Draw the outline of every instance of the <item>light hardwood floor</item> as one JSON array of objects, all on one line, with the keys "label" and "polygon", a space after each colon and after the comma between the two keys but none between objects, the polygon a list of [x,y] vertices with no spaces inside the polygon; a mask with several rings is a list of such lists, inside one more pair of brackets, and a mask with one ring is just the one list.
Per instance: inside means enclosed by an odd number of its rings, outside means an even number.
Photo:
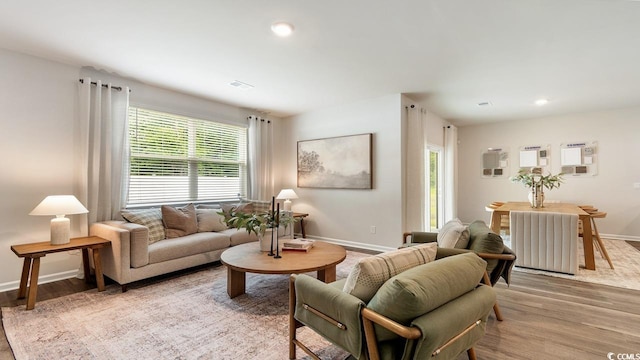
[{"label": "light hardwood floor", "polygon": [[601,360],[606,359],[609,352],[616,354],[625,353],[640,354],[640,291],[619,288],[545,276],[512,271],[512,283],[509,288],[501,281],[496,287],[499,303],[505,320],[501,322],[496,321],[494,315],[490,316],[486,334],[475,349],[479,359],[588,359]]},{"label": "light hardwood floor", "polygon": [[[477,357],[484,360],[519,359],[543,360],[548,359],[583,359],[606,360],[608,353],[640,354],[640,291],[630,290],[514,271],[512,283],[508,288],[502,281],[495,287],[504,318],[504,322],[496,322],[494,314],[490,315],[486,336],[476,346]],[[69,279],[53,283],[40,285],[38,291],[39,302],[96,287],[77,279]],[[4,307],[24,304],[24,300],[16,301],[17,290],[0,293],[0,305]],[[0,360],[14,359],[2,328],[0,332]],[[466,359],[466,355],[461,355],[460,359]]]}]

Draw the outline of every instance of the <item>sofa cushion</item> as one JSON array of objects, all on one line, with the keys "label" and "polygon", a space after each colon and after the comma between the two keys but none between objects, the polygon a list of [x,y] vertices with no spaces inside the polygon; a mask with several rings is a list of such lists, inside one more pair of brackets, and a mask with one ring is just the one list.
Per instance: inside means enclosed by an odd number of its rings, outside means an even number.
[{"label": "sofa cushion", "polygon": [[[468,248],[476,253],[481,253],[502,254],[504,249],[504,244],[502,238],[491,230],[484,221],[478,220],[470,224],[469,227],[470,236]],[[491,274],[494,269],[498,264],[499,260],[495,259],[487,260],[487,273]]]},{"label": "sofa cushion", "polygon": [[424,264],[435,259],[437,248],[437,243],[427,243],[400,249],[364,258],[360,260],[354,266],[348,276],[343,291],[359,298],[365,302],[369,301],[380,287],[389,279],[394,276],[418,265]]},{"label": "sofa cushion", "polygon": [[196,209],[197,225],[197,231],[199,232],[222,231],[228,229],[228,227],[224,221],[225,220],[223,215],[219,214],[220,209]]},{"label": "sofa cushion", "polygon": [[151,244],[166,238],[164,227],[162,221],[162,214],[160,208],[153,208],[149,209],[137,209],[121,210],[121,216],[129,222],[144,226],[148,228],[148,242]]},{"label": "sofa cushion", "polygon": [[230,238],[226,235],[214,232],[207,232],[205,233],[196,233],[180,237],[179,239],[173,240],[166,240],[157,242],[149,246],[149,263],[152,264],[203,253],[211,251],[226,249],[230,244]]},{"label": "sofa cushion", "polygon": [[242,229],[237,229],[234,228],[230,229],[225,229],[219,233],[224,234],[230,237],[231,246],[234,246],[250,242],[257,241],[258,239],[257,235],[253,233],[249,234],[246,230]]},{"label": "sofa cushion", "polygon": [[469,242],[469,231],[467,227],[462,224],[460,220],[456,218],[446,223],[440,230],[437,235],[437,241],[439,247],[448,248],[458,248],[462,249],[466,248]]},{"label": "sofa cushion", "polygon": [[[393,277],[383,284],[368,304],[367,307],[376,312],[404,325],[409,326],[412,320],[435,309],[448,302],[476,288],[484,273],[486,262],[472,252],[448,257],[412,268]],[[378,340],[382,341],[397,338],[396,334],[381,329],[375,329]]]},{"label": "sofa cushion", "polygon": [[166,237],[169,239],[176,238],[196,233],[198,229],[196,212],[194,204],[189,204],[189,205],[179,208],[164,205],[161,207],[162,213],[162,220],[164,224]]}]

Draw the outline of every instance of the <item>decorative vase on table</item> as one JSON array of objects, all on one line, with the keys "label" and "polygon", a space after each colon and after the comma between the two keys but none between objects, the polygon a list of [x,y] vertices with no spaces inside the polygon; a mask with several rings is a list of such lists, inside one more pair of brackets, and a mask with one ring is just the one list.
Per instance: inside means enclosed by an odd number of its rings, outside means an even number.
[{"label": "decorative vase on table", "polygon": [[264,233],[259,235],[260,249],[263,252],[269,252],[271,251],[272,235],[273,229],[269,228],[267,228]]},{"label": "decorative vase on table", "polygon": [[543,207],[544,197],[543,187],[541,184],[537,184],[531,187],[531,191],[528,196],[528,198],[532,208],[541,208]]}]

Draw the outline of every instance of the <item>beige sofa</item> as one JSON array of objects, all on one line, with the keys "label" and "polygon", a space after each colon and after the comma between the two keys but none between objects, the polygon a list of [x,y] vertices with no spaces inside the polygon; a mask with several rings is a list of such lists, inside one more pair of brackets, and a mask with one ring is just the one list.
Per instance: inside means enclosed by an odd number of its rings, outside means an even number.
[{"label": "beige sofa", "polygon": [[121,285],[123,292],[127,290],[126,285],[136,281],[211,262],[218,261],[222,252],[231,246],[258,240],[256,236],[243,230],[231,229],[225,229],[220,231],[198,232],[180,237],[149,242],[149,229],[145,226],[130,222],[113,220],[95,223],[90,226],[90,235],[99,236],[111,241],[111,247],[101,250],[103,274]]}]

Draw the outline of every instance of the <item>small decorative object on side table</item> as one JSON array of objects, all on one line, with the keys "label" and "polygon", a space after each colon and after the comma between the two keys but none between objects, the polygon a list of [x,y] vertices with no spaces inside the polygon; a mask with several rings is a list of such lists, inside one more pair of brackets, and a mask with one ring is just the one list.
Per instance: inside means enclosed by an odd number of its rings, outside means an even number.
[{"label": "small decorative object on side table", "polygon": [[[44,242],[14,245],[11,246],[11,250],[19,257],[24,257],[24,262],[18,295],[18,299],[22,299],[27,295],[26,311],[34,308],[37,295],[37,290],[40,262],[40,258],[52,253],[81,249],[83,257],[83,266],[85,279],[88,283],[90,277],[89,258],[88,249],[92,249],[96,280],[98,291],[104,291],[105,289],[100,256],[99,249],[110,244],[110,241],[96,236],[73,238],[68,243],[59,245],[52,245],[49,241]],[[27,293],[27,283],[29,285]]]}]

